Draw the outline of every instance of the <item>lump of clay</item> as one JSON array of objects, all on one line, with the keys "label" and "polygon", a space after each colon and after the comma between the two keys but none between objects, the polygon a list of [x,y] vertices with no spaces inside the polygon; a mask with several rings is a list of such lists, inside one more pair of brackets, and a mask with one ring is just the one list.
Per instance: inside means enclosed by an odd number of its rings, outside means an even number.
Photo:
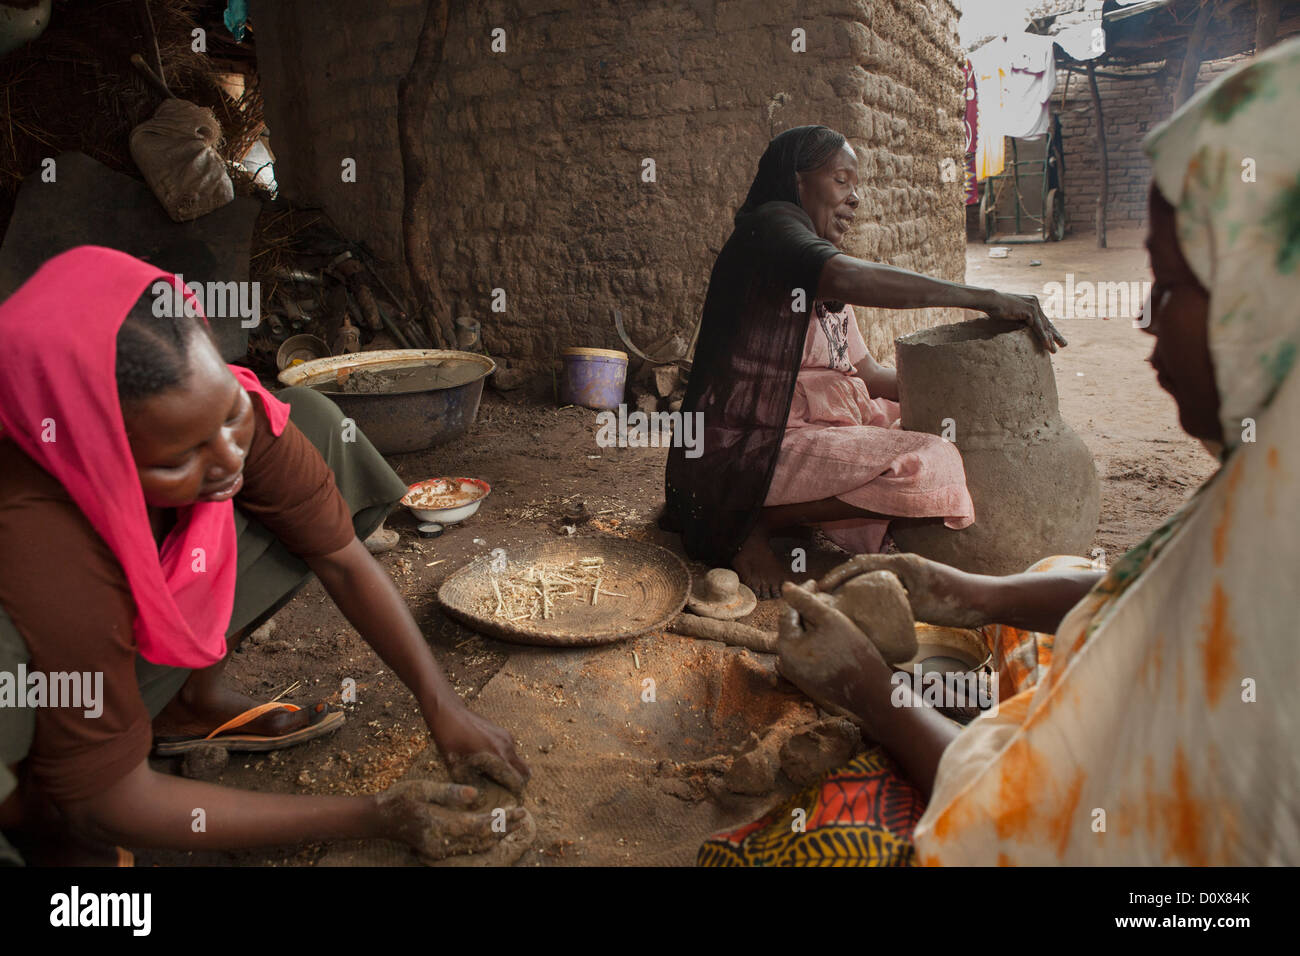
[{"label": "lump of clay", "polygon": [[844,764],[863,747],[859,729],[849,720],[839,717],[832,717],[805,728],[791,737],[782,747],[780,753],[781,769],[790,780],[800,786],[808,785],[826,772]]},{"label": "lump of clay", "polygon": [[733,793],[748,795],[761,795],[770,792],[775,786],[778,767],[778,756],[771,748],[757,748],[736,758],[731,768],[722,778],[723,785]]},{"label": "lump of clay", "polygon": [[775,786],[777,773],[780,766],[780,750],[791,734],[792,728],[786,723],[777,723],[760,740],[751,732],[751,747],[736,757],[721,779],[723,786],[732,793],[748,795],[761,795],[770,792]]},{"label": "lump of clay", "polygon": [[836,607],[853,621],[873,642],[887,663],[894,664],[909,660],[917,653],[918,645],[915,633],[915,625],[906,592],[895,574],[879,569],[850,579],[833,592],[831,596]]},{"label": "lump of clay", "polygon": [[216,744],[202,744],[184,754],[181,766],[181,773],[185,778],[210,782],[218,779],[224,771],[230,759],[229,751],[223,746]]}]

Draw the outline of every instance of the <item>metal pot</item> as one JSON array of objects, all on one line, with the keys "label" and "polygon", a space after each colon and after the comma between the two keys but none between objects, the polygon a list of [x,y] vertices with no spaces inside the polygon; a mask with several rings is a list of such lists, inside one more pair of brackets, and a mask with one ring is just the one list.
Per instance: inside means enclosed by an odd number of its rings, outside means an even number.
[{"label": "metal pot", "polygon": [[[485,378],[495,370],[495,363],[485,355],[452,350],[422,349],[397,349],[373,351],[318,359],[284,369],[278,377],[282,385],[314,387],[328,395],[382,454],[396,454],[423,450],[463,437],[476,418]],[[363,370],[380,371],[436,365],[458,371],[456,384],[415,391],[398,392],[358,393],[340,391],[338,372]],[[464,372],[460,367],[473,366]]]}]

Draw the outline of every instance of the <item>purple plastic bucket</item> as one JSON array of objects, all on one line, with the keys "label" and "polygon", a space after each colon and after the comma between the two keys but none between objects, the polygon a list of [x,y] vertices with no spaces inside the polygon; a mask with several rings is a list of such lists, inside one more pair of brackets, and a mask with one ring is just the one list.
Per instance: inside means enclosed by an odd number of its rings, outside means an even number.
[{"label": "purple plastic bucket", "polygon": [[623,401],[628,361],[627,353],[614,350],[587,348],[571,348],[563,350],[564,377],[561,393],[561,402],[601,410],[616,409]]}]

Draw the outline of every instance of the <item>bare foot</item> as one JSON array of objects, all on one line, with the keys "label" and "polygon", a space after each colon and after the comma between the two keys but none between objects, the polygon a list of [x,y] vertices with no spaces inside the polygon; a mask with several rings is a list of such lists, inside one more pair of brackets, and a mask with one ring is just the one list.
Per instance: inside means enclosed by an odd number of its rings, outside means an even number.
[{"label": "bare foot", "polygon": [[[191,680],[184,685],[179,693],[154,720],[153,728],[156,736],[183,736],[206,735],[222,724],[262,702],[255,700],[226,687],[198,691],[192,686],[195,682]],[[308,726],[311,709],[303,707],[297,711],[278,709],[262,715],[239,728],[239,733],[263,736],[280,736]]]},{"label": "bare foot", "polygon": [[744,584],[751,589],[760,601],[779,597],[782,583],[791,578],[770,547],[768,533],[759,526],[747,538],[733,559],[732,565]]}]

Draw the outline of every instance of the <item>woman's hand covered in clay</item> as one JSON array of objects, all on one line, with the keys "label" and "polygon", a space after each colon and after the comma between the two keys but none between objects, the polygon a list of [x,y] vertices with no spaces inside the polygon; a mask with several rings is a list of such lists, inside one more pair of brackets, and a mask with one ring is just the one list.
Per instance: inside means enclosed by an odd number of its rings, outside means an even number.
[{"label": "woman's hand covered in clay", "polygon": [[459,706],[438,720],[431,728],[432,734],[454,780],[463,783],[473,782],[476,773],[485,775],[517,795],[531,774],[526,763],[516,754],[513,739],[507,731],[463,706]]},{"label": "woman's hand covered in clay", "polygon": [[817,583],[810,581],[802,587],[787,582],[781,591],[785,605],[778,623],[778,671],[826,710],[857,718],[864,690],[870,686],[873,677],[888,676],[889,668],[872,642],[847,616],[817,595]]},{"label": "woman's hand covered in clay", "polygon": [[913,616],[918,621],[949,627],[976,627],[989,623],[979,606],[980,587],[984,578],[913,554],[861,554],[834,568],[817,583],[821,592],[831,592],[853,577],[870,572],[882,570],[895,574],[907,592]]},{"label": "woman's hand covered in clay", "polygon": [[990,318],[1014,321],[1027,325],[1041,343],[1051,352],[1057,351],[1057,347],[1067,345],[1066,341],[1043,312],[1036,296],[1004,293],[993,293],[992,301],[982,309]]},{"label": "woman's hand covered in clay", "polygon": [[504,836],[524,824],[528,813],[522,808],[504,809],[504,833],[494,829],[494,808],[484,808],[482,812],[472,812],[479,799],[479,791],[469,786],[423,780],[400,783],[375,796],[387,836],[407,844],[426,860],[441,860],[451,856],[481,852],[492,848]]}]

